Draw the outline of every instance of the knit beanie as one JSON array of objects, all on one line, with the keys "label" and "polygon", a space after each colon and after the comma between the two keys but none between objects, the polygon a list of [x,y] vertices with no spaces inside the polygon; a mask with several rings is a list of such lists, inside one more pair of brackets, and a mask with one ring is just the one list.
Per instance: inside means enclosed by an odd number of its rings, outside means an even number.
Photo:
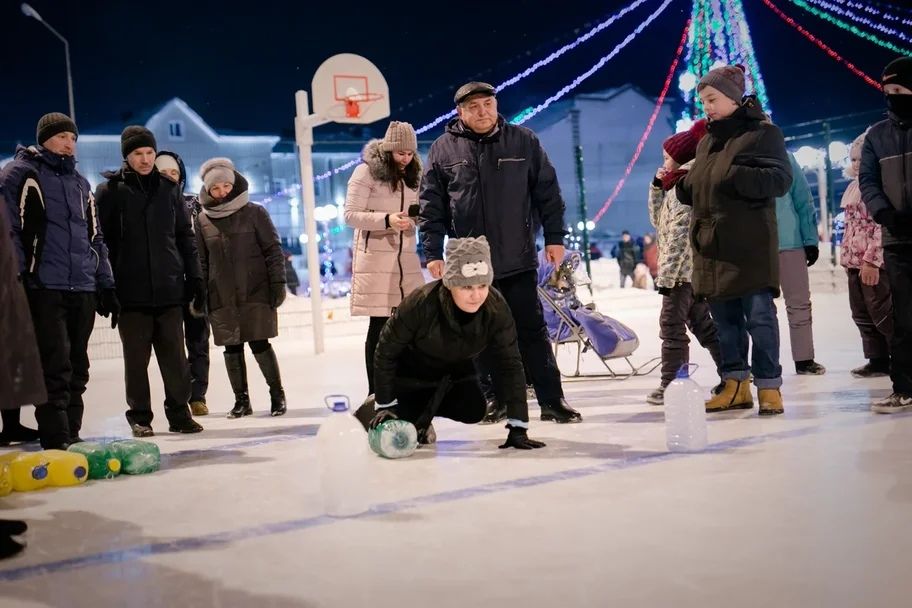
[{"label": "knit beanie", "polygon": [[702,119],[695,122],[689,130],[675,134],[668,138],[663,143],[663,148],[674,161],[681,165],[687,163],[695,158],[697,145],[707,131],[707,121]]},{"label": "knit beanie", "polygon": [[204,162],[200,169],[200,177],[203,182],[206,191],[208,192],[213,185],[220,183],[235,183],[235,167],[230,159],[223,157],[215,157]]},{"label": "knit beanie", "polygon": [[727,97],[740,104],[745,94],[745,67],[739,64],[737,65],[731,65],[721,66],[712,70],[705,74],[698,84],[697,91],[701,91],[706,87],[713,87]]},{"label": "knit beanie", "polygon": [[887,65],[882,74],[881,83],[883,85],[893,84],[900,85],[912,90],[912,57],[901,57],[892,61]]},{"label": "knit beanie", "polygon": [[446,247],[446,259],[443,280],[443,284],[449,288],[488,284],[492,284],[494,278],[489,245],[486,237],[482,236],[477,238],[470,238],[448,239]]},{"label": "knit beanie", "polygon": [[63,132],[71,132],[78,137],[78,131],[76,125],[70,117],[64,114],[56,112],[52,112],[41,117],[38,122],[36,132],[36,142],[41,145],[53,136]]},{"label": "knit beanie", "polygon": [[144,147],[150,147],[157,151],[157,146],[155,138],[152,132],[143,126],[136,125],[132,125],[125,128],[121,135],[121,145],[123,158],[126,158],[129,154],[137,149]]},{"label": "knit beanie", "polygon": [[160,172],[166,170],[174,170],[180,173],[180,167],[176,159],[172,156],[168,154],[160,154],[156,157],[155,166]]},{"label": "knit beanie", "polygon": [[410,151],[417,154],[417,136],[411,124],[406,122],[392,121],[389,125],[385,136],[381,143],[381,150],[385,152],[402,151]]}]

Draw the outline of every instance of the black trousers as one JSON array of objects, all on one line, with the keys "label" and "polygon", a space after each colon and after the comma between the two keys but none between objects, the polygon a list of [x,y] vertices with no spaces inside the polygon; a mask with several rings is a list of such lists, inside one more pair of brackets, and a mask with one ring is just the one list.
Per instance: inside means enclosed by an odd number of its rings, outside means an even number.
[{"label": "black trousers", "polygon": [[[537,271],[533,270],[495,280],[493,286],[503,295],[511,310],[516,327],[519,347],[525,370],[526,377],[534,387],[539,404],[549,404],[558,402],[563,396],[560,375],[550,343],[537,290]],[[486,350],[479,358],[477,364],[485,394],[493,394],[489,378],[494,368],[490,355]]]},{"label": "black trousers", "polygon": [[[418,429],[425,429],[432,421],[433,417],[440,416],[467,424],[476,424],[482,420],[486,411],[486,400],[478,379],[469,365],[467,370],[457,370],[458,376],[446,376],[446,380],[449,384],[434,412],[429,411],[436,392],[444,377],[434,380],[397,377],[395,381],[397,404],[394,408],[399,418],[415,424]],[[376,412],[365,404],[355,414],[366,428]]]},{"label": "black trousers", "polygon": [[878,285],[868,286],[862,283],[859,269],[847,269],[849,301],[852,317],[861,335],[864,357],[870,360],[888,361],[890,357],[890,343],[893,333],[893,308],[889,277],[886,271],[881,271]]},{"label": "black trousers", "polygon": [[894,392],[906,395],[912,395],[912,245],[884,246],[884,260],[892,291],[894,328],[890,344],[891,364],[891,376]]},{"label": "black trousers", "polygon": [[153,419],[148,372],[150,357],[154,348],[165,391],[165,411],[167,419],[173,424],[190,418],[188,403],[191,391],[190,372],[184,348],[183,319],[181,306],[164,307],[139,311],[126,311],[121,314],[118,326],[123,347],[127,404],[129,408],[125,415],[130,424],[150,425]]},{"label": "black trousers", "polygon": [[365,343],[365,364],[369,387],[368,394],[374,394],[374,359],[381,332],[385,324],[389,317],[375,317],[371,316],[367,336]]},{"label": "black trousers", "polygon": [[205,402],[209,381],[209,369],[210,365],[209,348],[210,329],[207,318],[197,318],[190,314],[189,307],[184,307],[183,311],[184,323],[185,341],[190,369],[191,381],[191,394],[190,401],[200,401]]},{"label": "black trousers", "polygon": [[687,332],[688,328],[701,345],[709,351],[717,368],[721,370],[721,359],[719,339],[716,327],[711,316],[708,303],[696,301],[691,283],[685,283],[676,286],[663,295],[660,317],[660,337],[662,341],[661,360],[661,385],[666,386],[672,382],[680,368],[689,363],[689,339]]},{"label": "black trousers", "polygon": [[29,289],[27,294],[43,369],[48,399],[46,403],[37,405],[35,415],[38,423],[42,447],[58,447],[76,437],[81,429],[84,408],[83,397],[89,377],[88,342],[94,327],[97,301],[95,293],[40,289],[35,290]]},{"label": "black trousers", "polygon": [[[257,340],[248,342],[249,348],[253,354],[258,354],[264,352],[269,349],[270,344],[267,338],[263,340]],[[244,353],[244,343],[229,345],[225,345],[225,353],[233,354]]]}]

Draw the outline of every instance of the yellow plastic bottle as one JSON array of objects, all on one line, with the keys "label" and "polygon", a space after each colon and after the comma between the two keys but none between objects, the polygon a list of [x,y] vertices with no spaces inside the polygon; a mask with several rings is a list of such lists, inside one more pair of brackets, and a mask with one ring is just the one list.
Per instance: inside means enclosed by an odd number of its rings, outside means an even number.
[{"label": "yellow plastic bottle", "polygon": [[84,483],[88,477],[88,462],[85,456],[77,453],[52,449],[43,452],[49,463],[48,472],[48,485],[55,487],[61,487],[78,485]]},{"label": "yellow plastic bottle", "polygon": [[48,469],[49,462],[44,452],[26,453],[22,452],[9,462],[13,490],[19,492],[26,492],[40,489],[48,486]]},{"label": "yellow plastic bottle", "polygon": [[9,462],[5,461],[0,461],[0,498],[9,495],[12,491],[12,480]]}]

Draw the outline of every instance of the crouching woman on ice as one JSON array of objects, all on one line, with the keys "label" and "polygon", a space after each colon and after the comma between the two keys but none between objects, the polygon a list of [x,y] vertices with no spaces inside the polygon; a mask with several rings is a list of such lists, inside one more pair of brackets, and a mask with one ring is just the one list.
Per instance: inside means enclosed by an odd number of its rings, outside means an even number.
[{"label": "crouching woman on ice", "polygon": [[437,415],[474,425],[484,417],[487,404],[472,360],[488,348],[495,363],[495,391],[499,402],[506,404],[509,434],[501,448],[535,449],[546,445],[527,437],[528,419],[524,372],[511,311],[502,295],[491,287],[493,276],[489,246],[485,237],[448,240],[446,248],[446,261],[443,279],[425,285],[405,298],[382,330],[374,362],[374,384],[376,391],[355,414],[366,428],[374,428],[386,420],[398,418],[413,423],[418,431],[419,443],[430,444],[437,440],[431,421]]}]

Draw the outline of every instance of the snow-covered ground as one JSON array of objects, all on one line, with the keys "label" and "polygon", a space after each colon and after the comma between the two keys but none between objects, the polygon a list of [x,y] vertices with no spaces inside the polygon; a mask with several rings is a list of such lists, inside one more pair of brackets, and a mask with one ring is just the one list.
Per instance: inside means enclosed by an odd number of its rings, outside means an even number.
[{"label": "snow-covered ground", "polygon": [[[312,356],[305,300],[291,302],[283,320],[298,312],[302,322],[276,342],[289,400],[289,413],[283,418],[268,418],[268,393],[251,357],[248,362],[255,417],[227,421],[232,399],[220,354],[214,350],[208,417],[198,419],[207,429],[198,436],[169,435],[159,404],[154,424],[164,459],[160,473],[0,498],[0,517],[27,519],[29,546],[21,556],[0,563],[0,606],[249,606],[254,607],[371,606],[696,606],[907,606],[912,589],[905,557],[912,546],[912,417],[871,415],[868,402],[888,392],[887,380],[853,380],[847,371],[861,363],[860,341],[850,317],[846,294],[826,287],[825,271],[815,271],[814,311],[818,360],[830,369],[825,377],[796,377],[788,357],[788,333],[781,301],[786,414],[761,420],[755,410],[709,417],[710,450],[690,456],[665,451],[662,410],[643,401],[658,376],[566,383],[567,398],[584,416],[584,424],[565,426],[538,422],[534,403],[531,436],[547,442],[547,448],[530,452],[497,450],[504,428],[437,421],[438,445],[399,462],[371,458],[368,484],[375,508],[364,516],[339,521],[320,514],[314,434],[325,415],[322,396],[342,391],[358,401],[366,391],[363,367],[364,321],[347,319],[343,300],[332,306],[325,355]],[[83,433],[86,438],[126,436],[121,359],[102,357],[104,330],[98,332]],[[635,363],[659,354],[657,293],[607,288],[613,275],[605,263],[596,277],[598,308],[632,326],[642,338]],[[696,379],[707,388],[716,382],[707,354],[695,346]],[[153,399],[158,405],[163,396],[153,361]]]}]

